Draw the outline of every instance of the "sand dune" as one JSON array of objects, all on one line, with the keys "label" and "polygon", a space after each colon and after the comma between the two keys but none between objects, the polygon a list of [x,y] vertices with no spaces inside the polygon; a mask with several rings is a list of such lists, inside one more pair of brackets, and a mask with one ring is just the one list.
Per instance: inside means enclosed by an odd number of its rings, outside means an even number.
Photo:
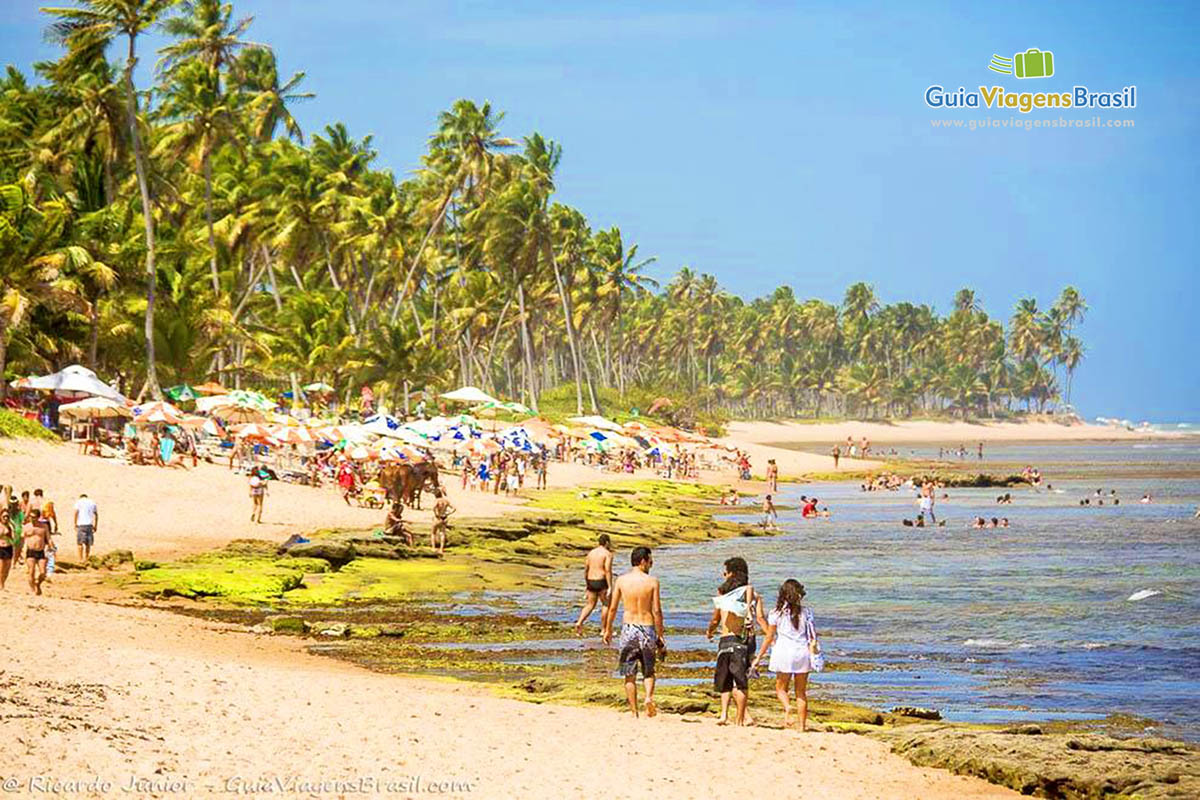
[{"label": "sand dune", "polygon": [[[440,797],[638,797],[681,798],[743,796],[750,792],[839,799],[913,797],[953,800],[1020,796],[979,780],[912,766],[875,741],[854,735],[718,728],[713,721],[674,717],[637,721],[608,709],[543,706],[489,696],[479,687],[381,675],[299,651],[299,640],[258,637],[227,627],[157,611],[18,594],[10,588],[0,596],[6,627],[6,665],[0,679],[5,698],[6,776],[27,791],[29,780],[81,782],[68,796],[196,797],[275,785],[316,787],[289,796],[354,796],[366,780],[379,796],[429,795],[429,785],[444,782]],[[87,790],[97,781],[111,783],[109,791]]]}]

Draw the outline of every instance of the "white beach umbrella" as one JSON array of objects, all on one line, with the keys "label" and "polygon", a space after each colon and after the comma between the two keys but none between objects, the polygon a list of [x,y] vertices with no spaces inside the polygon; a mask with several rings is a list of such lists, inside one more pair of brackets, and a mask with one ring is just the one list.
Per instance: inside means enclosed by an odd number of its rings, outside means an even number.
[{"label": "white beach umbrella", "polygon": [[44,376],[28,378],[21,387],[67,394],[73,393],[104,397],[123,403],[126,399],[115,389],[101,381],[92,370],[77,364],[66,367],[59,372]]},{"label": "white beach umbrella", "polygon": [[441,399],[457,402],[476,404],[492,402],[495,403],[501,402],[474,386],[465,386],[457,390],[440,395]]},{"label": "white beach umbrella", "polygon": [[109,418],[123,417],[128,418],[133,416],[133,412],[125,405],[104,397],[91,397],[83,400],[63,405],[58,408],[60,416],[84,419]]}]

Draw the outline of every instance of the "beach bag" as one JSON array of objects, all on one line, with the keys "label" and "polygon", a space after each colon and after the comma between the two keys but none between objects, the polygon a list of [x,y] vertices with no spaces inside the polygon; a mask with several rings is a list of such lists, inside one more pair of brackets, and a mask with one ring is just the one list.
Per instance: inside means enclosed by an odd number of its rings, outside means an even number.
[{"label": "beach bag", "polygon": [[806,623],[808,631],[811,670],[814,672],[820,672],[824,670],[825,666],[825,658],[823,653],[813,624],[811,615],[806,615]]}]

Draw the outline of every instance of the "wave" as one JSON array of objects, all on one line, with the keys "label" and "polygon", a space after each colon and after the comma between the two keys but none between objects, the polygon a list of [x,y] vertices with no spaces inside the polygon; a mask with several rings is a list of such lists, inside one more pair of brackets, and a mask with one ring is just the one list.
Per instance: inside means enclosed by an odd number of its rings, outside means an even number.
[{"label": "wave", "polygon": [[972,638],[964,641],[962,646],[967,647],[996,648],[1009,647],[1012,643],[1008,640],[984,638],[976,639]]},{"label": "wave", "polygon": [[1137,602],[1155,596],[1163,594],[1160,590],[1144,589],[1135,592],[1127,598],[1127,602]]}]

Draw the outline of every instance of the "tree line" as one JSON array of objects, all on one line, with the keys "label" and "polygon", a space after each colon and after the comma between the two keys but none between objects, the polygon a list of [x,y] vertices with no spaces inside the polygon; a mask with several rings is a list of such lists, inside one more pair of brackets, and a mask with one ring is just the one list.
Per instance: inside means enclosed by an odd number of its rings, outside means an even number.
[{"label": "tree line", "polygon": [[[121,380],[126,393],[159,398],[162,385],[215,379],[230,385],[288,388],[299,398],[302,384],[324,380],[347,398],[364,382],[378,386],[397,408],[415,392],[469,383],[538,408],[539,399],[557,393],[580,413],[650,395],[666,395],[691,412],[748,416],[961,414],[990,415],[1019,406],[1042,412],[1066,398],[1085,349],[1076,334],[1087,308],[1077,289],[1067,286],[1049,308],[1023,298],[1006,325],[984,313],[970,288],[958,291],[948,316],[909,302],[881,305],[868,284],[852,284],[840,305],[796,297],[788,286],[748,302],[724,290],[713,277],[684,267],[662,286],[645,273],[651,262],[615,227],[594,230],[583,213],[554,199],[562,146],[536,131],[518,140],[500,133],[504,114],[487,104],[460,99],[439,115],[416,174],[401,179],[377,166],[371,136],[356,138],[339,122],[306,138],[291,110],[309,98],[302,72],[283,79],[271,47],[246,39],[252,21],[218,0],[81,0],[75,7],[43,9],[59,58],[33,66],[36,82],[11,65],[0,83],[0,374],[10,377],[80,362]],[[137,62],[155,57],[152,86],[134,82]],[[163,31],[169,42],[156,52],[145,52],[145,34]]]}]

